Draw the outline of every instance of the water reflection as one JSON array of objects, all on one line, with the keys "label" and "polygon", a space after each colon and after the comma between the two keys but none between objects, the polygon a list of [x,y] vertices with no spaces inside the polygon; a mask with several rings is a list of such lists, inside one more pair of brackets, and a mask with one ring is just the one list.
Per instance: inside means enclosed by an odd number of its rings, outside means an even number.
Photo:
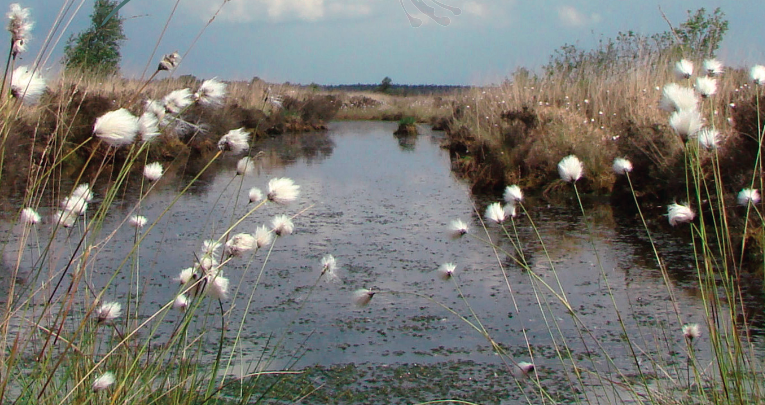
[{"label": "water reflection", "polygon": [[[270,204],[237,227],[236,232],[252,231],[278,213],[297,214],[295,234],[279,239],[260,278],[263,252],[251,262],[236,259],[225,269],[237,294],[225,302],[233,320],[247,319],[241,338],[243,352],[236,366],[243,369],[260,358],[271,336],[287,336],[273,367],[281,367],[298,355],[297,365],[357,363],[436,363],[462,359],[494,365],[498,362],[487,341],[458,318],[427,300],[411,296],[378,294],[366,309],[351,306],[351,293],[360,286],[429,295],[471,320],[472,309],[492,336],[522,361],[530,361],[526,341],[535,349],[535,364],[551,376],[562,368],[554,348],[564,338],[577,358],[592,357],[587,366],[609,368],[606,358],[591,351],[595,339],[623,370],[634,370],[613,306],[621,312],[628,334],[642,337],[643,361],[651,355],[671,360],[671,353],[683,353],[684,344],[675,308],[679,308],[683,322],[703,322],[702,306],[682,277],[673,280],[677,302],[670,302],[664,282],[639,227],[602,204],[587,206],[594,243],[576,205],[555,204],[531,197],[525,203],[531,217],[520,216],[515,224],[523,258],[539,279],[532,277],[504,253],[496,255],[489,246],[474,238],[450,239],[446,230],[451,219],[467,220],[474,235],[495,240],[508,253],[514,249],[496,225],[485,234],[473,204],[483,209],[488,201],[480,198],[474,203],[467,187],[451,174],[448,154],[439,148],[440,135],[427,131],[402,147],[392,136],[396,123],[333,123],[328,133],[269,138],[254,144],[259,169],[251,176],[235,176],[235,159],[221,159],[188,194],[182,196],[149,233],[140,247],[141,287],[147,315],[175,298],[177,272],[192,265],[203,240],[216,237],[248,209],[248,188],[265,186],[270,177],[290,177],[301,185],[301,201],[286,208]],[[201,163],[190,160],[178,164],[186,170],[169,171],[138,209],[152,221],[160,216]],[[90,283],[103,286],[133,245],[134,230],[123,225],[101,249]],[[673,271],[689,264],[689,246],[673,236],[654,235],[664,260]],[[321,283],[311,290],[320,273],[320,257],[331,252],[338,260],[342,284]],[[123,203],[111,212],[103,227],[105,234],[116,230],[138,201],[127,194]],[[123,301],[133,287],[126,268],[105,296]],[[438,279],[435,271],[443,262],[455,262],[463,300],[453,284]],[[575,322],[557,298],[561,286],[584,326]],[[159,340],[168,333],[174,314],[157,334]],[[260,280],[252,304],[245,313],[254,284]],[[651,338],[668,334],[661,346]],[[530,218],[545,242],[544,247],[538,240]],[[707,342],[705,333],[698,344],[702,351]],[[230,326],[229,338],[236,336],[236,326]],[[61,246],[72,246],[62,234]]]}]

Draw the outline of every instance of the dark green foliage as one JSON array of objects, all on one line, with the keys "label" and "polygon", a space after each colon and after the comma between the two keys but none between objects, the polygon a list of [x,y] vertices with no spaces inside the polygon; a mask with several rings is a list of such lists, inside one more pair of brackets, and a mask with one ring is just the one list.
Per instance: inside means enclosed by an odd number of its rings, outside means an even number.
[{"label": "dark green foliage", "polygon": [[91,17],[91,26],[86,30],[75,36],[70,37],[65,48],[65,62],[67,69],[78,69],[101,75],[107,75],[117,73],[121,57],[119,50],[121,42],[126,39],[123,30],[123,20],[116,12],[111,18],[107,18],[119,3],[114,0],[95,0],[94,8]]},{"label": "dark green foliage", "polygon": [[392,84],[392,80],[391,78],[386,76],[377,87],[376,91],[383,93],[387,93],[391,88]]},{"label": "dark green foliage", "polygon": [[597,47],[591,50],[583,50],[574,45],[567,44],[556,50],[544,68],[547,75],[561,74],[575,79],[585,77],[590,73],[609,70],[616,74],[641,65],[654,65],[660,58],[700,60],[713,57],[723,39],[728,27],[728,23],[723,12],[718,8],[709,15],[703,7],[694,12],[688,10],[688,18],[676,28],[649,36],[638,34],[632,31],[621,32],[614,38],[605,38],[600,40]]}]

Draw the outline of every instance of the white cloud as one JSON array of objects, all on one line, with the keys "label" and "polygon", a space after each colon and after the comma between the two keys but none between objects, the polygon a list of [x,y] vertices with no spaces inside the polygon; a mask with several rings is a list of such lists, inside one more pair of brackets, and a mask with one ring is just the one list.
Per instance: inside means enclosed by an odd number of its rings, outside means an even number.
[{"label": "white cloud", "polygon": [[599,14],[595,13],[588,15],[581,12],[572,6],[560,6],[557,10],[560,21],[565,25],[573,27],[581,27],[597,23],[602,19]]},{"label": "white cloud", "polygon": [[466,13],[481,17],[487,16],[487,9],[485,5],[481,3],[474,1],[468,1],[461,7]]},{"label": "white cloud", "polygon": [[[298,20],[305,21],[316,21],[331,17],[344,18],[356,18],[366,16],[373,12],[373,4],[380,3],[367,1],[361,3],[354,0],[229,0],[223,6],[217,18],[222,21],[238,22],[265,21],[277,22]],[[184,2],[185,8],[206,22],[220,7],[222,1],[200,0],[188,0]]]}]

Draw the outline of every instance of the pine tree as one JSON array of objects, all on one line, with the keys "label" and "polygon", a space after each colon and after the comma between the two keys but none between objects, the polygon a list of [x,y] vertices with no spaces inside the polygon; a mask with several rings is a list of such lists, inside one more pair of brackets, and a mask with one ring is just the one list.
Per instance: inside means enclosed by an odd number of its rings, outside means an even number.
[{"label": "pine tree", "polygon": [[115,0],[95,0],[93,12],[91,16],[91,26],[86,30],[75,36],[70,37],[65,48],[65,62],[67,69],[79,69],[98,74],[113,74],[118,71],[121,57],[119,50],[121,42],[126,39],[122,27],[123,19],[116,13],[103,23],[119,3]]}]

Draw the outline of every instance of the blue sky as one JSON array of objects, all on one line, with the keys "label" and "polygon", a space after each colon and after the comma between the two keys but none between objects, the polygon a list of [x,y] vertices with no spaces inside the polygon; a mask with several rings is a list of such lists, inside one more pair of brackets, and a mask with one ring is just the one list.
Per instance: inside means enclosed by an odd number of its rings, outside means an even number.
[{"label": "blue sky", "polygon": [[[603,37],[613,37],[617,32],[631,30],[644,34],[660,32],[668,28],[659,11],[659,6],[675,26],[686,19],[686,10],[721,7],[731,25],[718,56],[726,64],[741,66],[765,62],[765,26],[761,22],[763,8],[760,1],[685,1],[541,0],[536,2],[517,0],[434,0],[444,5],[461,9],[459,16],[429,0],[419,1],[434,8],[436,18],[450,17],[449,25],[442,25],[416,8],[411,0],[230,0],[224,4],[223,0],[133,0],[122,9],[127,40],[122,47],[122,71],[126,77],[139,77],[149,61],[149,69],[154,69],[161,55],[176,50],[187,56],[175,74],[193,74],[201,78],[217,77],[228,80],[248,80],[255,76],[274,82],[334,84],[347,83],[378,83],[387,75],[396,83],[419,84],[478,84],[497,83],[521,66],[535,70],[545,63],[554,50],[567,43],[589,48]],[[20,0],[22,7],[30,7],[36,23],[26,60],[33,60],[63,4],[83,5],[49,59],[47,67],[56,71],[64,41],[71,32],[78,32],[88,25],[93,0]],[[176,3],[177,7],[153,59],[150,55]],[[220,12],[195,44],[194,39],[220,7]],[[404,8],[423,24],[416,28],[411,25]]]}]

